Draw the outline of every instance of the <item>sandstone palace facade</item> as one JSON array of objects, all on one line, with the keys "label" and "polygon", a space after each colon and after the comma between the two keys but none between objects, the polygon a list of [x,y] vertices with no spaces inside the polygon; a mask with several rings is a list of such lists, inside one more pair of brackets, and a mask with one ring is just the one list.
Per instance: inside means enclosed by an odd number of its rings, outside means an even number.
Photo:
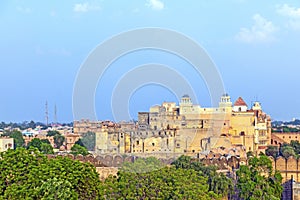
[{"label": "sandstone palace facade", "polygon": [[96,143],[95,152],[102,154],[110,154],[114,153],[123,154],[132,154],[140,156],[175,157],[183,154],[193,156],[197,156],[201,152],[220,147],[228,148],[231,147],[244,147],[246,151],[251,151],[258,153],[265,150],[270,143],[271,139],[271,121],[270,116],[263,112],[262,108],[259,102],[254,102],[250,108],[240,96],[233,104],[229,95],[226,94],[222,96],[218,107],[214,108],[206,108],[193,104],[190,97],[187,94],[182,97],[178,106],[173,102],[167,102],[151,107],[148,112],[142,112],[138,113],[138,123],[129,123],[125,122],[117,123],[106,121],[91,122],[86,120],[78,121],[74,121],[74,133],[79,134],[89,131],[96,132]]}]

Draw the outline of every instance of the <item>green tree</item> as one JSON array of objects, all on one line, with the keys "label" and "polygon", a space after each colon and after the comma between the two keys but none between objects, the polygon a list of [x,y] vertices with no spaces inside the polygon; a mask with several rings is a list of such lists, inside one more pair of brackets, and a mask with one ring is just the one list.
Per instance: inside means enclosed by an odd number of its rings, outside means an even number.
[{"label": "green tree", "polygon": [[49,159],[43,154],[36,149],[27,150],[22,148],[19,148],[15,150],[9,150],[0,154],[1,158],[0,163],[0,199],[47,199],[48,194],[53,195],[54,199],[64,199],[61,195],[70,197],[70,199],[99,199],[100,191],[101,182],[99,180],[99,176],[96,171],[95,167],[88,163],[83,163],[79,161],[64,157],[59,156],[55,158]]},{"label": "green tree", "polygon": [[217,173],[217,167],[215,166],[204,166],[201,162],[197,161],[191,159],[191,157],[185,156],[181,156],[171,164],[177,168],[188,169],[192,169],[203,174],[207,179],[207,183],[209,186],[209,191],[211,191],[223,197],[227,197],[228,195],[233,193],[233,190],[234,186],[232,180],[224,175],[225,174]]},{"label": "green tree", "polygon": [[280,151],[281,155],[287,159],[288,157],[293,156],[295,157],[296,155],[293,147],[287,144],[282,146],[281,145]]},{"label": "green tree", "polygon": [[[197,199],[207,200],[216,199],[220,199],[221,196],[209,191],[209,187],[207,183],[207,178],[203,176],[203,174],[192,169],[185,169],[179,168],[177,169],[173,166],[169,167],[165,167],[152,171],[137,173],[128,172],[128,170],[120,170],[117,177],[111,177],[106,179],[102,187],[103,195],[104,199]],[[125,166],[134,169],[139,169],[142,164],[148,169],[147,162],[140,162],[138,163],[132,163]],[[153,159],[148,160],[152,168],[158,161]]]},{"label": "green tree", "polygon": [[84,156],[88,155],[89,153],[87,149],[86,148],[86,147],[81,146],[77,144],[74,144],[71,149],[71,152],[70,153],[74,155],[78,155],[80,154]]},{"label": "green tree", "polygon": [[35,138],[33,139],[27,144],[27,148],[34,147],[40,150],[42,142],[39,138]]},{"label": "green tree", "polygon": [[51,144],[49,140],[47,139],[41,139],[41,142],[49,144]]},{"label": "green tree", "polygon": [[299,155],[300,153],[300,145],[299,141],[292,140],[290,143],[291,146],[293,147],[295,154]]},{"label": "green tree", "polygon": [[56,148],[60,148],[64,143],[65,139],[65,137],[59,134],[58,134],[54,136],[54,143],[56,147]]},{"label": "green tree", "polygon": [[262,199],[263,200],[279,200],[283,189],[281,185],[282,178],[279,172],[273,172],[272,166],[271,162],[266,155],[261,155],[263,156],[250,158],[248,166],[244,165],[240,167],[236,173],[238,178],[237,187],[239,191],[239,196],[241,199],[248,200]]},{"label": "green tree", "polygon": [[82,146],[84,146],[90,151],[94,151],[95,149],[95,145],[96,137],[94,132],[89,132],[82,134],[82,137],[75,143],[80,145]]},{"label": "green tree", "polygon": [[36,129],[36,125],[34,121],[32,119],[28,124],[28,128],[34,129],[35,127]]},{"label": "green tree", "polygon": [[42,143],[39,150],[41,150],[39,151],[45,154],[54,154],[54,152],[53,148],[50,144],[46,143]]},{"label": "green tree", "polygon": [[54,130],[50,130],[48,131],[46,136],[52,137],[51,136],[61,135],[58,131]]},{"label": "green tree", "polygon": [[279,154],[279,148],[276,146],[268,146],[266,150],[265,151],[266,155],[269,156],[273,156],[271,157],[276,158]]},{"label": "green tree", "polygon": [[128,162],[124,162],[120,170],[131,173],[142,173],[154,171],[162,168],[166,166],[160,161],[154,157],[149,157],[147,158],[139,158],[134,161],[134,163]]},{"label": "green tree", "polygon": [[47,140],[40,140],[39,138],[35,138],[33,139],[28,143],[27,147],[28,149],[32,148],[36,148],[41,152],[45,154],[54,154],[53,147],[51,146],[49,141]]},{"label": "green tree", "polygon": [[71,183],[69,181],[65,180],[60,180],[55,177],[56,178],[48,179],[47,181],[43,182],[41,186],[37,189],[38,191],[39,197],[40,195],[41,200],[53,200],[68,199],[73,200],[78,199],[78,195],[75,191],[71,189],[72,187]]}]

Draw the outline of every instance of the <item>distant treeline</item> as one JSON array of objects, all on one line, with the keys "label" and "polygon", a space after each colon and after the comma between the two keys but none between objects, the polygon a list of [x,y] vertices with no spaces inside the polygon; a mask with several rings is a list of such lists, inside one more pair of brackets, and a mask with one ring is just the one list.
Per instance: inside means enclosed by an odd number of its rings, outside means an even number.
[{"label": "distant treeline", "polygon": [[[41,122],[35,122],[31,120],[32,121],[25,121],[20,123],[10,122],[9,123],[3,122],[0,123],[0,129],[4,129],[9,127],[13,129],[14,129],[18,128],[22,130],[30,128],[34,129],[38,126],[42,128],[43,129],[48,129],[46,128],[51,127],[55,124],[51,124],[47,125]],[[73,126],[73,122],[69,123],[61,123],[58,125],[67,126]]]}]

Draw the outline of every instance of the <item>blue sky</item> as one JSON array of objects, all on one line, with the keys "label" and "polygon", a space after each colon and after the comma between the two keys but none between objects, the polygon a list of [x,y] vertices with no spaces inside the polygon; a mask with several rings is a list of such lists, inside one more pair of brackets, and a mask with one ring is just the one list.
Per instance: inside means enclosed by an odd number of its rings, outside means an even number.
[{"label": "blue sky", "polygon": [[[220,71],[226,90],[231,96],[233,101],[242,96],[249,105],[256,99],[261,102],[265,111],[270,114],[273,119],[284,120],[300,117],[299,94],[300,56],[300,1],[288,1],[229,0],[225,1],[135,0],[122,1],[109,0],[73,1],[27,1],[5,0],[0,2],[0,58],[1,62],[0,85],[1,96],[0,103],[0,121],[10,121],[19,122],[27,120],[45,121],[45,102],[48,101],[50,122],[53,118],[55,103],[57,107],[58,120],[62,122],[68,122],[73,120],[72,109],[72,95],[74,82],[81,65],[93,49],[102,42],[116,34],[137,28],[150,27],[157,27],[171,29],[186,35],[196,41],[205,49]],[[166,64],[172,66],[188,79],[190,83],[196,91],[198,103],[202,106],[210,106],[210,97],[202,78],[195,76],[188,63],[173,55],[157,51],[144,50],[124,56],[114,63],[99,83],[95,98],[98,119],[113,119],[110,106],[110,98],[114,87],[119,79],[128,71],[139,65],[151,62]],[[138,111],[146,111],[149,106],[166,101],[177,101],[175,95],[166,88],[154,84],[145,86],[134,92],[129,101],[129,111],[133,119]],[[120,104],[128,105],[126,100],[120,100]],[[120,66],[126,66],[121,71]]]}]

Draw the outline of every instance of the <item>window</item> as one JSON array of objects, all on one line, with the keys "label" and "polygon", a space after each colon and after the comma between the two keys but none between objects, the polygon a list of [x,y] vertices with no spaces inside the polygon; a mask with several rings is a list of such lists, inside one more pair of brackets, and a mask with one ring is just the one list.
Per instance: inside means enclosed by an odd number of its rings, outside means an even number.
[{"label": "window", "polygon": [[138,144],[136,145],[139,145],[139,141],[135,142]]},{"label": "window", "polygon": [[155,143],[152,143],[152,146],[155,146]]}]

